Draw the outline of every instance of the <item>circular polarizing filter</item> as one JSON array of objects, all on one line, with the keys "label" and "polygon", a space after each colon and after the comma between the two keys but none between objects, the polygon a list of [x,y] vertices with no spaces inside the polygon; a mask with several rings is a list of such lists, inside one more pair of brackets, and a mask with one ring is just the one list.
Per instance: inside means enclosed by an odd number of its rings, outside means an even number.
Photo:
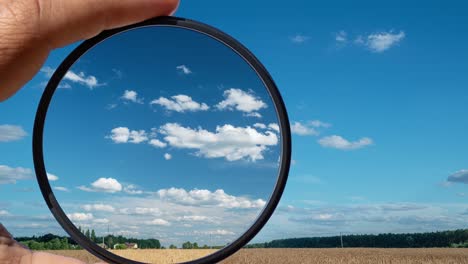
[{"label": "circular polarizing filter", "polygon": [[279,201],[285,186],[290,164],[291,147],[290,128],[285,106],[271,77],[257,59],[243,46],[227,35],[211,27],[192,21],[171,17],[161,17],[134,25],[105,32],[83,43],[73,51],[57,69],[45,68],[52,75],[42,97],[35,120],[33,146],[35,167],[41,190],[49,208],[57,220],[75,243],[105,261],[113,263],[212,263],[220,261],[237,251],[255,236],[271,216]]}]

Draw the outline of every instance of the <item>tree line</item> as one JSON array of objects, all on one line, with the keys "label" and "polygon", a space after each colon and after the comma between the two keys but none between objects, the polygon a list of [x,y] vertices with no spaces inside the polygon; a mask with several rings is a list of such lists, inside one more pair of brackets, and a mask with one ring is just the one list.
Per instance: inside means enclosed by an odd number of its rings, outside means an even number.
[{"label": "tree line", "polygon": [[295,238],[275,240],[269,242],[246,245],[247,248],[334,248],[341,247],[341,238],[343,242],[343,247],[355,247],[378,248],[420,248],[443,247],[464,247],[468,248],[468,229],[458,229],[460,230],[434,232],[397,234],[389,233],[374,235],[346,235],[340,236],[318,237]]},{"label": "tree line", "polygon": [[[14,238],[20,243],[33,250],[77,250],[82,249],[74,240],[66,236],[59,236],[51,234],[46,234],[41,236],[23,237]],[[79,230],[88,238],[93,242],[112,249],[116,245],[121,245],[127,243],[136,243],[140,249],[161,249],[161,242],[157,239],[147,239],[127,238],[121,235],[117,236],[112,235],[102,236],[96,236],[95,230],[82,230],[80,226]]]}]

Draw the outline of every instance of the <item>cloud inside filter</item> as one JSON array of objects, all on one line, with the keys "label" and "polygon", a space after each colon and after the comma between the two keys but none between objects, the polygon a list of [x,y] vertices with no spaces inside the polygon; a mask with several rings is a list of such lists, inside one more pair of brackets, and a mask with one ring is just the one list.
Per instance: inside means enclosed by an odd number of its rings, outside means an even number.
[{"label": "cloud inside filter", "polygon": [[263,153],[265,152],[268,146],[274,146],[278,144],[278,136],[274,133],[270,131],[260,132],[251,127],[237,127],[230,125],[217,126],[215,131],[211,132],[202,128],[193,129],[189,127],[184,127],[176,123],[168,123],[160,128],[160,133],[164,136],[164,140],[172,147],[183,149],[192,149],[196,150],[196,155],[207,158],[224,158],[229,161],[234,161],[242,159],[253,161],[264,159]]},{"label": "cloud inside filter", "polygon": [[267,108],[267,104],[250,92],[242,91],[244,90],[232,88],[227,90],[223,92],[224,100],[220,102],[215,107],[220,110],[236,110],[244,113],[246,116],[261,117],[261,115],[258,111],[262,109]]},{"label": "cloud inside filter", "polygon": [[159,105],[169,111],[173,111],[181,113],[186,112],[208,111],[209,107],[206,103],[200,103],[193,100],[189,95],[176,95],[169,98],[161,97],[150,102],[151,105]]},{"label": "cloud inside filter", "polygon": [[181,73],[187,75],[192,74],[191,68],[190,70],[186,65],[180,65],[175,68]]}]

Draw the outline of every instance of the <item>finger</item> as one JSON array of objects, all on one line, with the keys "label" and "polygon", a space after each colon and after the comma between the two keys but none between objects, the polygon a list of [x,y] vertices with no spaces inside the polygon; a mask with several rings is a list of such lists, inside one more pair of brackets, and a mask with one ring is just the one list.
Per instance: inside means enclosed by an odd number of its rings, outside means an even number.
[{"label": "finger", "polygon": [[104,30],[142,21],[152,17],[172,14],[179,4],[179,0],[57,0],[7,0],[0,2],[0,48],[0,101],[4,100],[9,97],[34,76],[42,65],[51,49],[59,47],[84,39],[90,38]]},{"label": "finger", "polygon": [[32,0],[39,3],[38,8],[40,28],[41,36],[47,39],[48,43],[53,48],[59,47],[78,40],[89,38],[106,29],[118,27],[141,21],[152,17],[171,14],[177,8],[178,0],[73,0]]},{"label": "finger", "polygon": [[4,225],[0,223],[0,238],[3,238],[1,237],[11,239],[14,237],[7,231],[7,229],[3,226]]}]

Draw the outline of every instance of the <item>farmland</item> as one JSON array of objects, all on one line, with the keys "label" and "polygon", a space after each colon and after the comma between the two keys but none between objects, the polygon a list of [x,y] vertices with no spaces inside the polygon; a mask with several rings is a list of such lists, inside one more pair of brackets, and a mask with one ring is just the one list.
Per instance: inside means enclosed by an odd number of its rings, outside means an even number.
[{"label": "farmland", "polygon": [[[244,249],[221,263],[228,264],[267,264],[265,263],[277,264],[289,263],[300,264],[314,263],[321,264],[333,264],[337,263],[344,264],[407,264],[412,263],[423,264],[468,264],[468,249],[464,248],[430,248],[408,249],[353,248],[335,249]],[[127,250],[113,251],[117,254],[135,260],[151,263],[175,263],[194,259],[209,254],[211,250],[154,249],[149,250]],[[51,251],[52,253],[77,258],[87,263],[94,263],[100,261],[83,250],[65,250],[63,251]]]}]

